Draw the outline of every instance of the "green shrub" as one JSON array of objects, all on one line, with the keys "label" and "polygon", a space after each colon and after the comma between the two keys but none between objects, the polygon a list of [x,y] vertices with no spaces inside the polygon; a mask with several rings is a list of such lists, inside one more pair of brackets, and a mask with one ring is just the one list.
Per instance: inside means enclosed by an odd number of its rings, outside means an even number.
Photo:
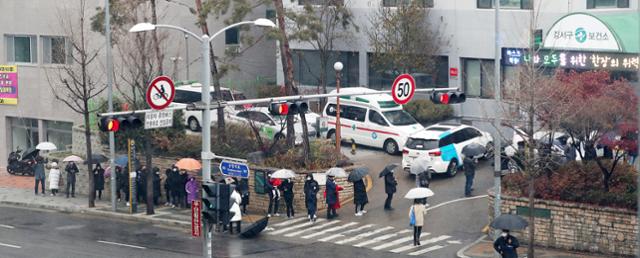
[{"label": "green shrub", "polygon": [[311,170],[324,169],[336,166],[337,162],[345,157],[335,151],[335,145],[329,140],[320,140],[318,139],[310,141],[311,160],[306,167],[304,163],[303,148],[301,145],[291,149],[275,153],[274,155],[266,159],[263,165],[271,167],[297,169],[302,169],[302,168]]},{"label": "green shrub", "polygon": [[[226,156],[241,158],[246,158],[247,154],[258,149],[252,133],[248,127],[234,124],[226,124],[226,132],[227,142],[219,142],[217,136],[219,131],[214,126],[211,131],[211,151],[215,153]],[[156,153],[169,156],[200,158],[202,139],[200,135],[186,135],[178,137],[173,137],[165,135],[160,135],[153,139],[156,147]]]},{"label": "green shrub", "polygon": [[404,106],[404,109],[408,112],[419,122],[425,124],[429,124],[439,122],[451,118],[453,114],[453,108],[449,105],[437,105],[429,100],[421,99],[416,99],[418,100],[413,100]]}]

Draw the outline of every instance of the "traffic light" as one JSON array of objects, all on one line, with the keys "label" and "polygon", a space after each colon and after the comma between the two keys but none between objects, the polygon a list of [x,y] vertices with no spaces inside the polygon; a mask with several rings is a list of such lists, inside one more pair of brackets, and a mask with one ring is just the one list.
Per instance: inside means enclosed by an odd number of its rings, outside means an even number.
[{"label": "traffic light", "polygon": [[466,96],[464,93],[460,92],[434,92],[431,96],[431,101],[436,104],[457,104],[462,103],[466,101]]},{"label": "traffic light", "polygon": [[293,102],[282,102],[270,103],[269,107],[269,111],[272,115],[276,115],[280,116],[290,114],[303,114],[307,112],[309,108],[308,103],[304,101],[297,101]]},{"label": "traffic light", "polygon": [[118,121],[120,122],[120,127],[122,130],[131,129],[135,129],[143,126],[142,120],[137,116],[135,115],[124,115],[126,116],[122,116],[118,117]]},{"label": "traffic light", "polygon": [[117,132],[120,128],[120,123],[118,119],[115,119],[111,117],[101,117],[100,120],[98,127],[99,126],[100,131],[104,132],[108,132],[112,131],[113,132]]},{"label": "traffic light", "polygon": [[218,219],[217,213],[218,207],[218,183],[208,183],[204,182],[203,185],[203,189],[207,195],[202,198],[203,207],[202,212],[202,218],[207,222],[211,224],[217,223]]},{"label": "traffic light", "polygon": [[293,114],[305,114],[308,110],[308,103],[303,101],[296,101],[294,102],[289,104],[289,112]]}]

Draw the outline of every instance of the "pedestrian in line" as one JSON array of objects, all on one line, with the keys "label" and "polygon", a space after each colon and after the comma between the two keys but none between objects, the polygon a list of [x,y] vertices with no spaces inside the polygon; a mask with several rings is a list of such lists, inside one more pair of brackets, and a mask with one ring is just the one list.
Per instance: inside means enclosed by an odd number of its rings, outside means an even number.
[{"label": "pedestrian in line", "polygon": [[41,187],[41,192],[44,197],[45,195],[45,177],[46,179],[44,164],[44,158],[40,156],[37,156],[35,160],[34,172],[35,182],[35,195],[38,195],[38,186],[40,183]]},{"label": "pedestrian in line", "polygon": [[126,186],[126,182],[128,178],[128,175],[124,174],[122,167],[118,166],[115,167],[116,179],[116,188],[117,201],[120,202],[122,197],[122,192],[123,194],[126,190],[127,192]]},{"label": "pedestrian in line", "polygon": [[343,188],[335,183],[335,179],[334,176],[327,176],[326,187],[324,194],[327,205],[327,219],[332,219],[338,217],[337,210],[340,208],[339,193]]},{"label": "pedestrian in line", "polygon": [[147,190],[146,183],[147,182],[146,178],[148,171],[147,167],[144,165],[140,167],[139,167],[137,171],[136,172],[136,196],[138,203],[146,203],[146,194]]},{"label": "pedestrian in line", "polygon": [[59,188],[59,182],[61,174],[57,162],[52,162],[51,164],[51,168],[49,171],[49,188],[51,191],[51,196],[56,196],[57,193]]},{"label": "pedestrian in line", "polygon": [[396,191],[397,182],[393,174],[394,173],[389,173],[384,176],[385,178],[385,192],[387,195],[387,197],[385,201],[384,209],[387,210],[394,210],[391,206],[393,195]]},{"label": "pedestrian in line", "polygon": [[129,166],[125,167],[123,172],[125,176],[124,178],[125,178],[123,187],[125,194],[126,201],[126,205],[127,207],[130,206],[130,202],[132,202],[132,197],[131,195],[133,190],[131,184],[133,179],[134,180],[136,179],[131,177],[132,174],[129,170]]},{"label": "pedestrian in line", "polygon": [[364,206],[368,203],[368,198],[366,190],[366,186],[363,179],[353,182],[354,199],[355,209],[355,216],[363,216],[368,211],[364,210]]},{"label": "pedestrian in line", "polygon": [[75,192],[76,174],[80,172],[75,162],[71,161],[72,162],[69,162],[65,168],[66,173],[67,171],[66,190],[66,198],[69,198],[70,193],[72,198],[75,198]]},{"label": "pedestrian in line", "polygon": [[167,177],[165,185],[165,189],[168,189],[169,195],[170,193],[170,198],[168,196],[168,200],[170,199],[169,204],[172,208],[175,208],[179,203],[179,197],[180,193],[178,189],[176,186],[178,181],[179,173],[177,166],[175,164],[169,169],[167,169]]},{"label": "pedestrian in line", "polygon": [[93,170],[94,176],[94,189],[99,200],[101,200],[102,191],[104,190],[104,183],[105,185],[104,175],[105,171],[101,166],[98,162]]},{"label": "pedestrian in line", "polygon": [[280,179],[276,178],[271,178],[271,175],[269,175],[270,179],[267,184],[267,188],[269,197],[269,205],[267,217],[271,217],[272,215],[279,216],[281,215],[278,213],[279,209],[279,205],[280,195],[279,187],[282,183]]},{"label": "pedestrian in line", "polygon": [[153,202],[155,206],[159,205],[159,200],[161,196],[161,186],[160,169],[157,167],[153,167],[152,172],[153,170],[153,182],[152,180],[153,186]]},{"label": "pedestrian in line", "polygon": [[237,188],[241,196],[241,204],[240,202],[242,214],[247,214],[247,206],[249,203],[249,188],[248,179],[244,178],[243,178],[238,181],[238,183]]},{"label": "pedestrian in line", "polygon": [[308,214],[308,218],[310,221],[315,222],[317,218],[316,214],[317,206],[317,194],[320,189],[318,182],[315,180],[311,174],[307,174],[305,184],[304,186],[305,202]]},{"label": "pedestrian in line", "polygon": [[285,179],[281,185],[281,189],[282,189],[286,207],[287,218],[293,218],[295,213],[293,205],[294,195],[293,189],[294,185],[294,183],[290,180],[292,179]]},{"label": "pedestrian in line", "polygon": [[189,180],[189,176],[186,170],[180,170],[180,173],[178,179],[179,188],[178,188],[180,192],[179,199],[179,207],[184,208],[186,208],[188,200],[187,201],[187,196],[186,187],[185,189],[186,184]]},{"label": "pedestrian in line", "polygon": [[500,254],[502,258],[516,258],[518,257],[516,249],[520,246],[517,238],[509,234],[509,230],[503,229],[501,235],[501,236],[497,238],[494,242],[493,246],[496,252]]},{"label": "pedestrian in line", "polygon": [[241,229],[242,213],[240,209],[240,205],[242,197],[241,196],[239,192],[235,189],[234,189],[230,197],[230,201],[231,205],[229,212],[233,213],[233,215],[230,220],[230,231],[229,229],[230,234],[233,234],[234,230],[233,231],[234,223],[235,223],[237,227],[237,234],[241,233]]},{"label": "pedestrian in line", "polygon": [[186,207],[190,209],[192,202],[198,199],[198,192],[199,194],[198,187],[198,183],[194,177],[189,176],[189,178],[184,188],[186,193],[187,193],[187,202]]},{"label": "pedestrian in line", "polygon": [[426,207],[424,204],[424,200],[420,199],[414,199],[414,204],[411,206],[409,211],[410,225],[413,226],[413,243],[415,247],[421,245],[420,242],[421,231],[423,226],[424,221],[424,217],[427,212]]},{"label": "pedestrian in line", "polygon": [[471,157],[467,157],[465,156],[463,160],[464,172],[466,178],[465,185],[465,197],[471,197],[472,195],[473,188],[472,187],[475,174],[476,160]]}]

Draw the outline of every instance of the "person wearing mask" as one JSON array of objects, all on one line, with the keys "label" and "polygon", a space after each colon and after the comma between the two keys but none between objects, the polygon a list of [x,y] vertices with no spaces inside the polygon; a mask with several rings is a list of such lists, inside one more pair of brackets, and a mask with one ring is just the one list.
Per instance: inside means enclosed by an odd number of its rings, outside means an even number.
[{"label": "person wearing mask", "polygon": [[46,179],[44,164],[44,158],[38,155],[35,159],[34,173],[35,183],[35,195],[38,195],[38,185],[42,186],[41,187],[41,192],[42,196],[45,196],[45,177]]},{"label": "person wearing mask", "polygon": [[414,199],[414,204],[410,208],[409,213],[410,223],[413,228],[413,238],[414,242],[413,243],[415,247],[421,245],[420,242],[421,231],[423,226],[424,221],[424,217],[427,212],[426,207],[423,200],[419,199]]},{"label": "person wearing mask", "polygon": [[184,188],[187,195],[186,207],[190,209],[192,202],[198,199],[198,193],[199,195],[198,187],[198,183],[194,177],[189,176],[187,183],[186,183]]},{"label": "person wearing mask", "polygon": [[396,191],[397,182],[393,174],[395,173],[389,173],[384,176],[385,180],[385,192],[387,195],[387,197],[385,201],[384,209],[387,210],[394,210],[391,206],[393,195]]},{"label": "person wearing mask", "polygon": [[49,171],[49,188],[51,192],[51,196],[56,196],[57,192],[58,192],[61,173],[58,166],[57,162],[52,162],[51,167]]},{"label": "person wearing mask", "polygon": [[171,201],[170,204],[172,208],[174,208],[180,204],[179,200],[181,191],[180,188],[177,188],[179,184],[179,171],[176,165],[174,164],[167,174],[167,184],[170,192],[171,198],[170,197]]},{"label": "person wearing mask", "polygon": [[509,230],[503,230],[500,237],[495,240],[493,246],[496,252],[500,254],[502,258],[516,258],[518,257],[516,249],[520,246],[517,238],[509,234]]},{"label": "person wearing mask", "polygon": [[153,173],[153,201],[155,206],[159,205],[159,200],[161,196],[161,183],[160,170],[157,166],[152,169]]},{"label": "person wearing mask", "polygon": [[269,199],[269,205],[267,217],[271,217],[272,215],[279,216],[281,215],[278,213],[279,209],[279,205],[280,195],[279,186],[280,186],[282,182],[280,179],[276,178],[271,178],[271,175],[269,175],[269,179],[266,186],[268,191]]},{"label": "person wearing mask", "polygon": [[317,194],[320,189],[318,182],[315,180],[311,174],[307,174],[304,187],[305,200],[305,204],[307,209],[308,214],[308,218],[311,222],[315,222],[317,218],[316,214],[317,206]]},{"label": "person wearing mask", "polygon": [[137,171],[136,172],[136,196],[138,203],[146,203],[146,194],[147,190],[146,183],[147,182],[146,178],[148,171],[147,172],[147,168],[144,164],[143,166],[139,167]]},{"label": "person wearing mask", "polygon": [[473,188],[472,187],[475,174],[476,160],[471,157],[467,157],[465,156],[463,160],[464,171],[466,180],[465,183],[465,197],[471,197],[472,195]]},{"label": "person wearing mask", "polygon": [[294,217],[294,209],[293,204],[294,194],[293,189],[294,183],[289,179],[285,179],[281,185],[286,206],[287,218],[291,218]]},{"label": "person wearing mask", "polygon": [[238,186],[237,188],[240,194],[242,199],[240,204],[241,208],[242,214],[247,214],[247,206],[249,203],[249,188],[248,179],[244,178],[243,178],[238,181]]},{"label": "person wearing mask", "polygon": [[[428,188],[429,186],[429,181],[431,177],[431,172],[429,171],[428,171],[420,173],[417,177],[416,184],[417,187]],[[427,204],[427,198],[424,198],[423,200],[426,207],[429,207],[429,204]]]},{"label": "person wearing mask", "polygon": [[324,195],[325,195],[325,200],[327,204],[327,219],[332,219],[338,216],[337,211],[340,208],[339,193],[343,188],[336,184],[334,176],[327,176],[326,187]]},{"label": "person wearing mask", "polygon": [[116,179],[116,184],[117,190],[116,188],[117,201],[120,202],[122,197],[123,192],[125,196],[126,195],[125,191],[129,191],[126,188],[126,184],[128,177],[123,171],[122,167],[118,166],[115,167]]},{"label": "person wearing mask", "polygon": [[69,198],[70,193],[72,198],[75,198],[75,192],[76,174],[80,172],[75,162],[71,161],[72,162],[69,162],[65,168],[66,174],[67,172],[66,189],[66,198]]},{"label": "person wearing mask", "polygon": [[235,189],[234,189],[230,197],[230,202],[231,206],[229,211],[233,213],[233,215],[230,220],[230,234],[233,234],[234,230],[233,231],[234,225],[235,224],[236,224],[237,232],[239,235],[241,233],[241,229],[242,213],[240,209],[240,205],[242,197],[241,196],[239,192]]},{"label": "person wearing mask", "polygon": [[189,176],[186,170],[180,170],[180,173],[178,177],[178,182],[177,188],[180,192],[179,197],[179,207],[184,208],[188,207],[187,206],[187,196],[186,187],[185,189],[186,184],[189,180]]},{"label": "person wearing mask", "polygon": [[98,162],[93,170],[94,178],[94,189],[96,193],[97,199],[101,200],[102,191],[104,190],[104,185],[105,181],[104,178],[104,174],[105,170],[103,169],[99,163]]},{"label": "person wearing mask", "polygon": [[355,216],[362,216],[367,213],[365,209],[364,211],[364,207],[368,202],[368,198],[366,190],[366,186],[363,179],[360,179],[360,180],[353,182],[354,199],[355,209]]}]

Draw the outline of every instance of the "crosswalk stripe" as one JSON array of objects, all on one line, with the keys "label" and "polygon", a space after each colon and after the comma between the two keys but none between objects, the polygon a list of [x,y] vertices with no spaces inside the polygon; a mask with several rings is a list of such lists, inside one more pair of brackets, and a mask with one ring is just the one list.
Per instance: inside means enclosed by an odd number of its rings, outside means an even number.
[{"label": "crosswalk stripe", "polygon": [[390,226],[386,226],[388,227],[381,228],[373,231],[360,234],[350,238],[344,239],[340,241],[336,242],[336,244],[343,244],[358,240],[359,240],[363,238],[368,237],[375,234],[381,233],[381,232],[393,229],[394,228]]},{"label": "crosswalk stripe", "polygon": [[[303,223],[295,225],[278,230],[270,232],[268,232],[268,234],[273,235],[281,234],[284,233],[300,228],[307,226],[313,225],[315,223],[313,222],[306,222],[304,223]],[[318,219],[317,219],[316,223],[325,221],[325,219],[320,218]]]},{"label": "crosswalk stripe", "polygon": [[406,229],[398,232],[384,235],[380,236],[370,240],[353,245],[355,247],[360,247],[375,243],[394,237],[399,236],[397,235],[408,233],[413,231],[411,230]]},{"label": "crosswalk stripe", "polygon": [[306,235],[301,238],[305,239],[308,239],[324,234],[338,231],[349,227],[358,224],[358,222],[351,222],[349,223],[335,227],[334,227],[317,232],[307,235]]},{"label": "crosswalk stripe", "polygon": [[445,247],[446,246],[436,245],[421,250],[410,253],[408,254],[414,256],[426,253],[432,251],[440,249]]},{"label": "crosswalk stripe", "polygon": [[294,224],[302,220],[308,219],[305,217],[301,217],[299,218],[294,219],[290,220],[287,220],[283,222],[276,224],[270,226],[276,227],[285,226],[292,224]]},{"label": "crosswalk stripe", "polygon": [[285,235],[285,237],[293,237],[302,234],[306,232],[314,231],[325,227],[327,226],[331,226],[332,225],[341,222],[338,220],[334,220],[336,221],[332,221],[322,224],[316,225],[312,227],[306,229],[295,231],[297,232],[290,233]]},{"label": "crosswalk stripe", "polygon": [[[375,246],[370,249],[375,250],[379,250],[383,249],[400,244],[401,244],[405,242],[411,241],[413,240],[413,236],[408,236],[410,237],[406,237],[402,238],[380,245]],[[431,234],[426,232],[421,234],[421,239]]]},{"label": "crosswalk stripe", "polygon": [[[440,241],[445,240],[449,238],[451,238],[451,236],[443,235],[441,236],[435,237],[424,241],[423,243],[421,240],[421,244],[427,245],[430,244]],[[391,250],[391,252],[398,253],[404,252],[410,250],[417,248],[421,246],[414,246],[412,243],[411,245],[407,245],[402,247]]]},{"label": "crosswalk stripe", "polygon": [[370,224],[362,226],[361,227],[349,230],[344,232],[320,239],[318,240],[322,242],[327,242],[336,238],[343,237],[347,235],[348,234],[360,231],[371,227],[375,226],[375,224]]}]

